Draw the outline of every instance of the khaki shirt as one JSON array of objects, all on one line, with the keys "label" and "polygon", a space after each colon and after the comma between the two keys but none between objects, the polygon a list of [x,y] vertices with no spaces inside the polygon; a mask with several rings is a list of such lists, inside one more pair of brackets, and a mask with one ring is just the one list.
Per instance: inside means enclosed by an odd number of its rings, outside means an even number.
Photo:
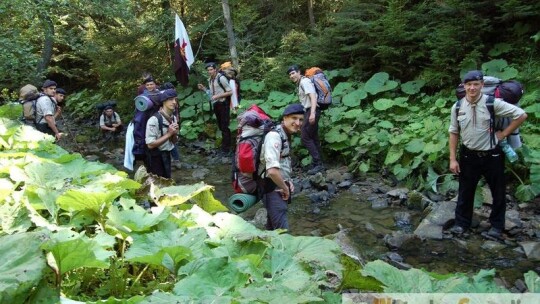
[{"label": "khaki shirt", "polygon": [[[229,80],[225,76],[218,73],[216,77],[213,79],[209,79],[209,87],[211,96],[231,91],[231,88],[229,84]],[[223,102],[227,99],[225,98],[220,98],[220,99],[212,101],[212,104],[219,101],[219,102]]]},{"label": "khaki shirt", "polygon": [[311,108],[311,100],[309,94],[311,93],[316,94],[315,86],[309,78],[303,76],[300,81],[298,88],[298,91],[299,101],[305,109],[307,109]]},{"label": "khaki shirt", "polygon": [[[456,117],[456,104],[454,104],[451,110],[451,121],[449,129],[450,133],[460,134],[462,143],[466,147],[471,150],[480,151],[485,151],[493,149],[491,144],[490,125],[490,113],[486,106],[487,96],[484,94],[475,106],[471,105],[465,98],[462,98],[458,115]],[[495,98],[494,103],[494,112],[496,117],[510,117],[514,120],[518,118],[525,113],[522,109],[506,102],[499,98]],[[476,119],[473,123],[473,117],[476,112]],[[498,139],[495,137],[496,144],[498,144]]]},{"label": "khaki shirt", "polygon": [[[148,119],[146,127],[146,135],[145,140],[146,144],[152,143],[162,136],[166,134],[168,130],[169,126],[169,122],[163,117],[163,125],[162,132],[160,132],[159,127],[159,122],[157,117],[153,116]],[[170,151],[174,149],[174,144],[169,139],[159,146],[159,151]],[[172,116],[173,123],[176,122],[176,117]]]},{"label": "khaki shirt", "polygon": [[265,170],[272,168],[279,168],[284,181],[291,180],[291,174],[292,170],[290,154],[290,146],[285,133],[281,125],[276,127],[277,132],[272,131],[267,133],[264,139],[260,159],[262,166],[259,166]]},{"label": "khaki shirt", "polygon": [[40,97],[39,97],[36,102],[36,123],[41,124],[47,124],[47,122],[44,117],[49,115],[53,117],[53,121],[54,120],[54,116],[56,109],[56,104],[52,97],[46,96],[48,95],[44,95]]}]

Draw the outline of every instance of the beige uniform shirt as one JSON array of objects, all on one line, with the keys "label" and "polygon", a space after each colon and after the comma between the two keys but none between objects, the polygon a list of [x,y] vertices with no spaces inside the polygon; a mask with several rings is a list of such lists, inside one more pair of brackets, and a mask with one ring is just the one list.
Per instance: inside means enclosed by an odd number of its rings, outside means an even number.
[{"label": "beige uniform shirt", "polygon": [[[229,80],[225,76],[218,73],[216,77],[214,79],[210,79],[209,82],[209,87],[211,96],[231,91],[231,86],[230,88]],[[226,101],[226,98],[221,98],[218,100],[213,100],[212,103],[213,104],[216,102],[222,102]]]},{"label": "beige uniform shirt", "polygon": [[305,109],[307,109],[311,108],[311,100],[309,94],[312,93],[316,94],[316,92],[315,87],[311,80],[307,77],[302,77],[299,84],[298,88],[298,92],[299,100],[302,105]]},{"label": "beige uniform shirt", "polygon": [[[465,98],[461,99],[461,103],[459,111],[456,117],[456,104],[453,105],[451,112],[451,121],[449,129],[450,133],[460,134],[462,143],[466,147],[471,150],[480,151],[485,151],[493,149],[491,145],[490,125],[490,114],[486,105],[487,95],[484,94],[475,106],[469,103]],[[496,117],[510,117],[514,120],[518,118],[525,113],[522,109],[506,102],[499,98],[495,98],[494,103],[494,112]],[[495,138],[496,144],[499,142],[495,136]]]}]

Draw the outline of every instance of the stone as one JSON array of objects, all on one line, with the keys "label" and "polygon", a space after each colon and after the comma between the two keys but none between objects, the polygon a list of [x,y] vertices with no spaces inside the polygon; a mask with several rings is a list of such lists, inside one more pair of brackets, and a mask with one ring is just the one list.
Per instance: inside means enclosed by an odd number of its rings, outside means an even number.
[{"label": "stone", "polygon": [[396,226],[400,227],[407,226],[411,225],[411,213],[401,211],[399,212],[394,213],[394,219],[396,223]]},{"label": "stone", "polygon": [[531,260],[536,261],[540,260],[540,242],[529,241],[527,242],[521,242],[518,244],[522,247],[527,259]]},{"label": "stone", "polygon": [[264,230],[266,226],[267,220],[267,210],[264,208],[259,208],[256,212],[256,213],[252,221],[249,222],[251,223],[258,228]]},{"label": "stone", "polygon": [[397,188],[399,189],[394,189],[387,192],[386,195],[394,198],[398,198],[402,199],[404,197],[406,198],[409,192],[409,189],[405,188]]},{"label": "stone", "polygon": [[348,181],[344,181],[338,184],[339,189],[340,188],[344,188],[346,189],[350,187],[351,187],[352,183],[353,182],[346,180]]},{"label": "stone", "polygon": [[205,168],[201,168],[192,172],[192,177],[196,179],[203,180],[208,174],[210,172],[209,169]]},{"label": "stone", "polygon": [[387,200],[385,199],[377,199],[370,202],[372,203],[371,207],[373,209],[374,209],[378,210],[387,208],[389,205]]},{"label": "stone", "polygon": [[391,249],[397,249],[401,247],[405,242],[415,237],[414,236],[414,235],[400,231],[395,231],[390,234],[385,235],[384,240],[386,245]]},{"label": "stone", "polygon": [[435,224],[431,222],[427,219],[423,219],[421,223],[419,225],[414,232],[415,233],[413,234],[422,239],[434,239],[439,240],[443,239],[443,227],[439,225]]},{"label": "stone", "polygon": [[505,248],[506,247],[505,245],[500,243],[500,242],[488,240],[489,241],[484,242],[481,246],[482,249],[493,251],[500,251],[500,250]]},{"label": "stone", "polygon": [[510,230],[516,228],[521,228],[523,227],[523,223],[521,220],[519,212],[516,210],[508,210],[506,211],[505,220],[505,230]]}]

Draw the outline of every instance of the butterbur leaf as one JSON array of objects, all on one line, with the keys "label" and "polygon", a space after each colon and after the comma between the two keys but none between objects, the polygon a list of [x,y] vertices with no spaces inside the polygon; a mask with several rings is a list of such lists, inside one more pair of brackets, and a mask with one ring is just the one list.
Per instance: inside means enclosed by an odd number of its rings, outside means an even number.
[{"label": "butterbur leaf", "polygon": [[366,83],[364,88],[366,92],[370,93],[370,94],[374,95],[378,93],[394,89],[399,85],[396,81],[389,80],[389,74],[385,72],[380,72],[373,75]]},{"label": "butterbur leaf", "polygon": [[156,190],[156,195],[158,199],[157,204],[161,206],[173,206],[183,204],[195,196],[202,192],[206,191],[210,191],[214,189],[214,187],[210,185],[205,184],[204,181],[196,184],[190,185],[186,185],[172,186],[166,187]]},{"label": "butterbur leaf", "polygon": [[385,165],[389,165],[394,163],[396,162],[402,157],[403,153],[403,149],[400,147],[396,145],[394,145],[389,149],[385,159]]},{"label": "butterbur leaf", "polygon": [[109,267],[109,258],[115,253],[112,251],[108,251],[114,240],[112,236],[102,236],[91,239],[86,236],[83,231],[81,234],[66,229],[62,229],[55,233],[51,233],[50,238],[51,239],[42,244],[42,249],[51,253],[58,268],[58,272],[62,275],[69,271],[82,267],[103,268]]},{"label": "butterbur leaf", "polygon": [[379,99],[373,103],[373,107],[378,110],[381,111],[387,110],[388,109],[394,106],[394,101],[390,99]]},{"label": "butterbur leaf", "polygon": [[0,303],[24,303],[31,289],[38,284],[42,277],[46,264],[45,259],[40,247],[45,234],[40,232],[25,233],[27,232],[0,237]]},{"label": "butterbur leaf", "polygon": [[362,89],[358,89],[354,91],[349,93],[343,97],[342,102],[345,105],[349,107],[356,108],[360,106],[361,102],[361,100],[366,98],[367,97],[367,93],[363,90]]},{"label": "butterbur leaf", "polygon": [[417,80],[413,81],[410,81],[405,83],[401,85],[401,90],[405,93],[411,95],[416,94],[421,91],[419,90],[425,85],[425,81],[423,80]]},{"label": "butterbur leaf", "polygon": [[105,206],[109,205],[118,197],[127,190],[119,189],[111,190],[90,188],[74,189],[70,189],[57,198],[57,202],[58,206],[63,209],[72,212],[76,211],[89,210],[96,214],[100,214],[100,210]]},{"label": "butterbur leaf", "polygon": [[133,239],[133,243],[126,253],[125,258],[130,261],[145,263],[160,266],[165,266],[175,274],[182,261],[188,261],[202,256],[202,252],[207,248],[204,241],[207,236],[206,231],[202,228],[186,230],[179,229],[169,232],[159,231],[142,235],[132,235]]},{"label": "butterbur leaf", "polygon": [[154,207],[149,212],[142,208],[137,206],[132,209],[126,209],[121,211],[116,207],[112,206],[107,214],[107,224],[111,225],[124,232],[129,233],[133,231],[138,232],[147,231],[151,228],[167,218],[170,214],[169,210],[164,207]]},{"label": "butterbur leaf", "polygon": [[15,203],[10,203],[4,199],[4,203],[0,205],[0,226],[3,233],[11,234],[19,232],[25,232],[33,225],[29,217],[29,213],[23,204]]},{"label": "butterbur leaf", "polygon": [[407,144],[405,148],[408,152],[414,153],[418,153],[422,151],[424,149],[425,145],[424,141],[420,139],[414,139],[407,143]]},{"label": "butterbur leaf", "polygon": [[219,200],[215,199],[210,189],[205,191],[201,192],[193,197],[192,198],[191,200],[200,207],[204,210],[209,213],[224,212],[228,211],[228,208],[223,205]]},{"label": "butterbur leaf", "polygon": [[526,284],[528,289],[528,292],[533,293],[539,293],[540,291],[540,278],[537,273],[531,270],[524,274]]}]

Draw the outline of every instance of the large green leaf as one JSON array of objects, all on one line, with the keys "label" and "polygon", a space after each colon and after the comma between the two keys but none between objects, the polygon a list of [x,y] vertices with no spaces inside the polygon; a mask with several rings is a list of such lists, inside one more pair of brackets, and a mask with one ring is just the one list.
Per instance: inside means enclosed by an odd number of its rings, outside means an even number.
[{"label": "large green leaf", "polygon": [[533,293],[540,293],[540,278],[538,274],[532,270],[531,270],[524,274],[526,284],[528,288],[528,292]]},{"label": "large green leaf", "polygon": [[402,147],[395,145],[393,145],[388,151],[388,152],[386,155],[385,161],[385,165],[389,165],[394,163],[398,161],[402,156],[404,151]]},{"label": "large green leaf", "polygon": [[356,108],[360,106],[361,102],[361,100],[366,98],[367,97],[367,93],[363,90],[362,89],[358,89],[356,90],[351,92],[347,94],[343,97],[342,102],[345,105],[349,107]]},{"label": "large green leaf", "polygon": [[111,190],[87,187],[89,188],[74,189],[70,189],[57,198],[57,204],[63,209],[72,212],[86,210],[90,210],[96,214],[100,214],[103,207],[111,204],[113,200],[114,200],[122,194],[126,192],[126,190],[119,189]]},{"label": "large green leaf", "polygon": [[395,89],[399,84],[395,81],[389,80],[389,74],[384,72],[380,72],[373,75],[366,83],[364,88],[366,92],[370,93],[370,94],[374,95],[378,93]]},{"label": "large green leaf", "polygon": [[255,92],[261,92],[265,89],[265,85],[264,81],[262,81],[258,82],[252,79],[246,79],[241,82],[241,90],[247,90]]},{"label": "large green leaf", "polygon": [[334,126],[330,131],[325,134],[325,140],[330,143],[346,142],[349,136],[346,132],[342,131],[340,126]]},{"label": "large green leaf", "polygon": [[393,100],[389,99],[386,99],[382,98],[384,99],[379,99],[373,103],[373,107],[378,110],[380,111],[384,111],[394,106],[395,105]]},{"label": "large green leaf", "polygon": [[333,96],[343,96],[350,92],[354,91],[354,83],[350,82],[340,82],[333,88],[332,93]]},{"label": "large green leaf", "polygon": [[3,233],[11,234],[21,232],[26,232],[32,225],[29,216],[28,211],[23,204],[17,203],[10,200],[3,200],[3,202],[0,206],[0,226]]},{"label": "large green leaf", "polygon": [[418,153],[422,151],[423,150],[425,146],[425,142],[421,139],[414,139],[407,143],[407,144],[405,148],[408,152],[414,153]]},{"label": "large green leaf", "polygon": [[173,231],[158,231],[151,233],[141,235],[133,234],[133,243],[124,256],[128,261],[132,261],[151,264],[151,265],[164,266],[175,275],[178,268],[183,261],[189,261],[202,257],[202,251],[207,250],[204,241],[207,236],[205,229],[201,228],[191,229],[192,230],[177,229]]},{"label": "large green leaf", "polygon": [[495,59],[488,62],[482,64],[482,69],[485,71],[486,75],[493,76],[501,79],[506,80],[514,78],[518,75],[518,71],[513,67],[509,67],[507,62],[502,59]]},{"label": "large green leaf", "polygon": [[197,112],[195,107],[193,106],[186,106],[188,107],[184,107],[180,112],[180,117],[184,119],[192,118],[193,117],[197,115]]},{"label": "large green leaf", "polygon": [[225,211],[229,210],[213,197],[211,192],[215,187],[206,184],[203,182],[191,185],[170,186],[156,190],[157,204],[161,206],[174,206],[183,204],[191,200],[202,208],[208,212],[214,212]]},{"label": "large green leaf", "polygon": [[44,256],[40,249],[40,245],[45,235],[40,232],[32,232],[30,233],[22,233],[4,236],[0,238],[0,303],[24,303],[31,289],[38,284],[42,277],[46,264]]},{"label": "large green leaf", "polygon": [[49,259],[49,265],[58,273],[62,275],[69,271],[82,267],[103,268],[109,267],[109,259],[115,252],[107,250],[113,247],[115,243],[114,237],[101,232],[91,239],[82,232],[80,234],[67,229],[62,229],[57,232],[49,234],[51,239],[42,244],[41,248],[52,255],[52,259]]},{"label": "large green leaf", "polygon": [[129,209],[120,210],[116,207],[112,206],[107,214],[107,223],[126,233],[147,231],[151,228],[167,218],[170,214],[169,209],[162,207],[154,207],[148,212],[143,208],[136,205]]},{"label": "large green leaf", "polygon": [[232,295],[236,288],[245,285],[248,281],[248,276],[240,272],[235,262],[231,262],[224,256],[219,258],[208,258],[195,260],[180,268],[179,275],[186,276],[175,284],[174,293],[181,296],[188,296],[194,300],[207,296],[225,296]]},{"label": "large green leaf", "polygon": [[410,81],[405,83],[401,85],[401,90],[405,93],[411,95],[416,94],[421,91],[420,90],[425,84],[426,83],[425,80],[417,80],[413,81]]}]

